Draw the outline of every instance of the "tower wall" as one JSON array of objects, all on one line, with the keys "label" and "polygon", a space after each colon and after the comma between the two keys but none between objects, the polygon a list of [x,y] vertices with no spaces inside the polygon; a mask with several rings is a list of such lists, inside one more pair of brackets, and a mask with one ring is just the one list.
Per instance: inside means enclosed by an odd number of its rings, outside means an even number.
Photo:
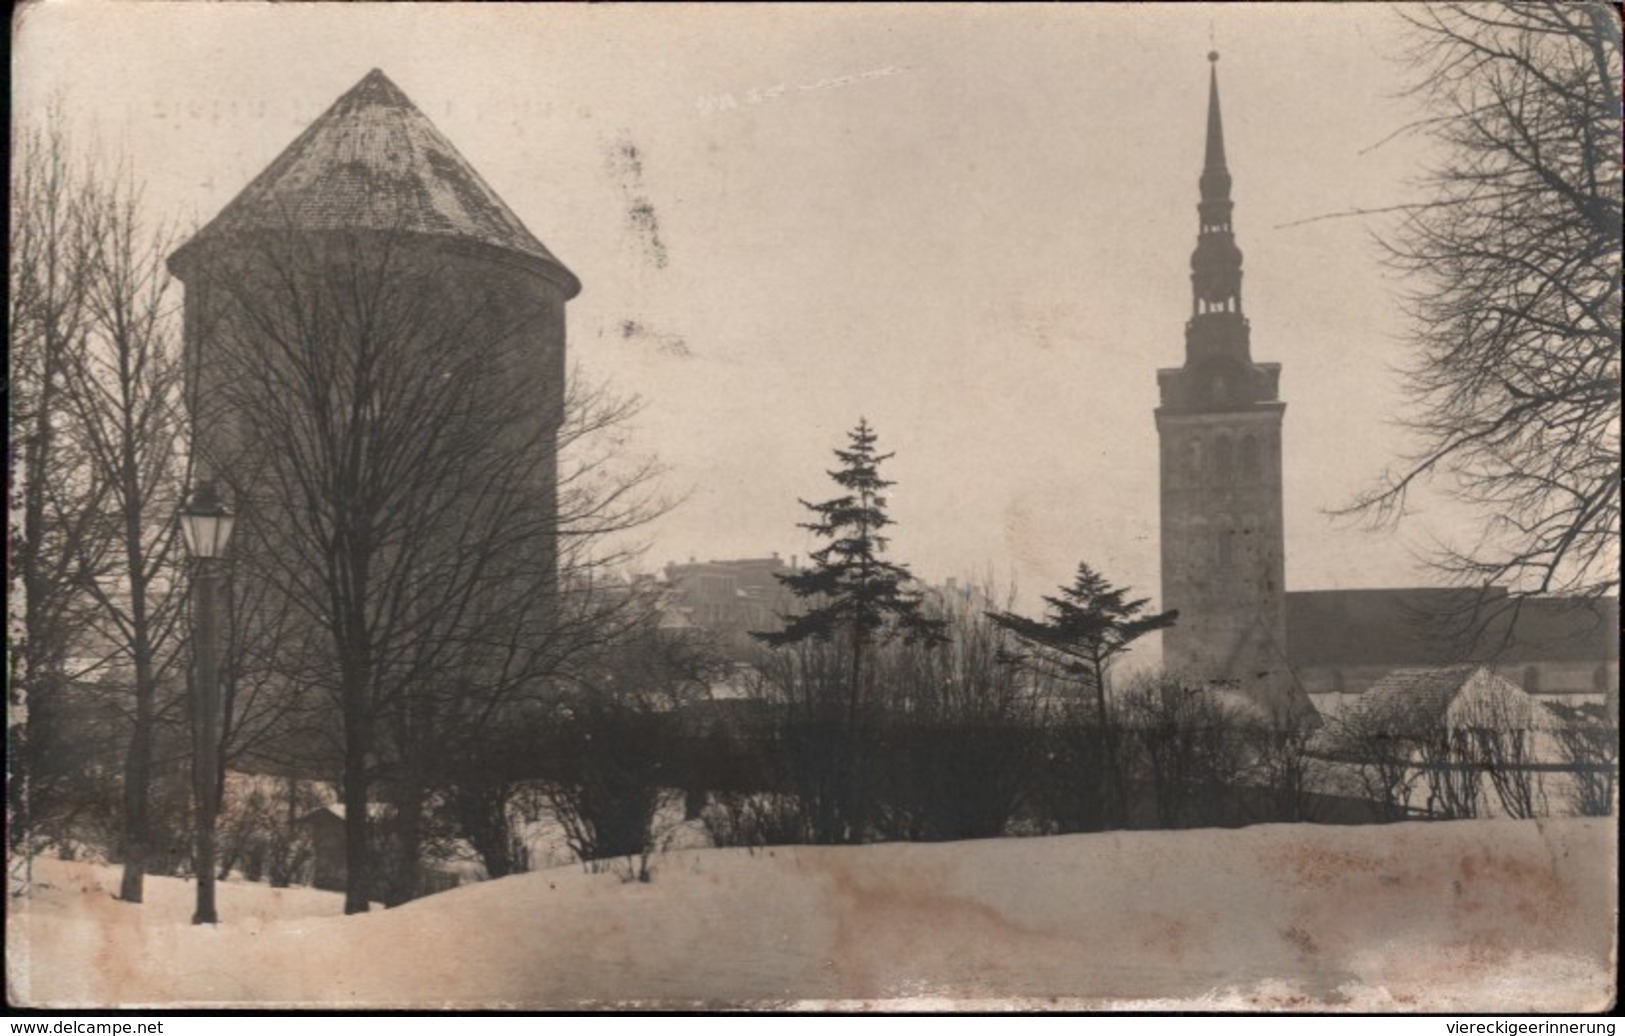
[{"label": "tower wall", "polygon": [[[185,286],[185,332],[197,475],[231,487],[246,518],[258,496],[283,490],[257,474],[264,470],[264,450],[285,449],[288,430],[268,430],[254,396],[271,364],[259,367],[259,383],[245,383],[245,369],[285,347],[276,336],[303,332],[336,349],[350,330],[332,324],[354,318],[362,306],[341,298],[347,286],[389,277],[394,283],[380,294],[401,307],[397,315],[383,314],[378,326],[397,335],[379,348],[383,377],[411,369],[422,379],[425,362],[444,363],[446,377],[483,379],[477,390],[492,401],[492,423],[501,427],[483,447],[524,451],[523,478],[546,499],[548,513],[556,513],[557,431],[563,419],[566,375],[565,308],[575,286],[535,259],[477,242],[433,235],[368,231],[291,231],[278,234],[239,234],[198,244],[175,257],[171,267]],[[446,351],[434,357],[391,356],[391,349],[407,349]],[[556,544],[548,541],[532,547],[552,569]],[[347,398],[343,386],[333,386],[335,403]]]},{"label": "tower wall", "polygon": [[1294,690],[1287,660],[1282,482],[1282,426],[1285,404],[1279,401],[1279,365],[1252,361],[1249,324],[1242,307],[1242,252],[1236,244],[1215,64],[1210,80],[1204,167],[1199,180],[1198,237],[1191,259],[1192,311],[1186,325],[1184,365],[1159,371],[1160,405],[1155,413],[1160,443],[1162,605],[1179,611],[1177,625],[1164,633],[1164,664],[1169,671],[1196,686],[1223,684],[1243,691],[1279,721],[1297,718],[1304,698]]},{"label": "tower wall", "polygon": [[[185,338],[194,479],[224,483],[238,512],[228,606],[237,656],[270,675],[309,721],[271,718],[265,731],[277,756],[303,757],[315,773],[346,775],[348,807],[361,816],[374,762],[424,751],[414,739],[433,729],[434,697],[511,673],[508,651],[544,643],[555,613],[559,572],[558,434],[565,408],[565,306],[581,283],[526,227],[448,140],[383,72],[375,68],[319,116],[209,222],[169,256],[169,267],[185,287]],[[332,720],[324,694],[301,700],[310,689],[340,693],[344,752],[318,727]],[[395,695],[385,723],[373,694]]]},{"label": "tower wall", "polygon": [[1284,530],[1282,513],[1281,434],[1284,405],[1276,403],[1225,413],[1157,414],[1161,454],[1162,601],[1180,612],[1179,622],[1163,636],[1165,668],[1196,683],[1231,682],[1278,699],[1285,679]]}]

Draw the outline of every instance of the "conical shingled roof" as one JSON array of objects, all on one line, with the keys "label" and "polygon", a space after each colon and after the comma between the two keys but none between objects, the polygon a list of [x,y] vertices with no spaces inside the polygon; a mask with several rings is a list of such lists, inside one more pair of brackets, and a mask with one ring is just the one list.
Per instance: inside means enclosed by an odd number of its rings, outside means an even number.
[{"label": "conical shingled roof", "polygon": [[421,233],[470,239],[540,261],[563,275],[568,298],[579,292],[579,281],[523,224],[438,129],[383,72],[375,68],[304,131],[224,209],[177,252],[175,257],[203,242],[247,231],[282,230],[373,230]]}]

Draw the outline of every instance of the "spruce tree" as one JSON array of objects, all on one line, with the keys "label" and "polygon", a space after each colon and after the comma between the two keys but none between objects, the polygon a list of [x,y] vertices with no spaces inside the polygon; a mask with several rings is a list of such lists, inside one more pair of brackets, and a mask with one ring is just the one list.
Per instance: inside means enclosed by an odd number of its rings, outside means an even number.
[{"label": "spruce tree", "polygon": [[1145,634],[1174,626],[1178,616],[1177,610],[1144,615],[1149,599],[1129,599],[1127,587],[1116,587],[1086,563],[1080,563],[1073,583],[1044,598],[1047,608],[1044,618],[1035,619],[1008,612],[988,612],[990,619],[1022,640],[1025,649],[1009,659],[1031,670],[1069,680],[1093,691],[1099,727],[1104,739],[1102,791],[1116,808],[1118,825],[1127,824],[1127,789],[1115,741],[1115,727],[1108,707],[1107,672],[1111,662]]},{"label": "spruce tree", "polygon": [[1073,584],[1060,588],[1058,595],[1044,597],[1047,613],[1041,620],[1006,612],[989,612],[989,618],[1021,639],[1030,649],[1020,660],[1092,689],[1104,716],[1106,675],[1110,662],[1145,634],[1173,626],[1178,616],[1177,610],[1143,615],[1149,599],[1129,599],[1127,587],[1116,587],[1086,563],[1079,565]]},{"label": "spruce tree", "polygon": [[876,453],[877,436],[863,418],[848,435],[849,447],[834,450],[840,466],[828,474],[846,494],[820,503],[800,502],[817,517],[799,526],[831,541],[810,555],[812,567],[778,577],[793,594],[810,605],[805,611],[787,617],[784,629],[774,632],[757,632],[752,635],[773,647],[813,640],[832,642],[844,637],[850,654],[851,676],[847,705],[848,726],[857,722],[866,655],[871,647],[898,637],[909,643],[946,641],[946,622],[921,613],[922,596],[905,588],[914,579],[906,566],[883,559],[888,540],[883,531],[893,523],[886,512],[885,490],[895,483],[879,477],[879,465],[894,455]]},{"label": "spruce tree", "polygon": [[[889,524],[884,491],[893,484],[879,476],[878,466],[892,456],[876,452],[876,435],[862,418],[843,449],[834,450],[840,466],[828,474],[845,492],[820,504],[801,501],[815,516],[800,526],[830,542],[811,554],[811,567],[778,578],[807,607],[786,617],[783,630],[752,634],[769,646],[784,647],[810,641],[827,644],[846,654],[845,719],[814,715],[811,724],[792,727],[794,769],[800,772],[802,807],[810,837],[822,843],[860,843],[866,830],[866,741],[859,729],[868,655],[873,648],[898,638],[910,643],[946,643],[946,621],[922,615],[922,597],[907,587],[913,580],[906,566],[883,559]],[[838,707],[839,702],[826,699],[817,704]]]}]

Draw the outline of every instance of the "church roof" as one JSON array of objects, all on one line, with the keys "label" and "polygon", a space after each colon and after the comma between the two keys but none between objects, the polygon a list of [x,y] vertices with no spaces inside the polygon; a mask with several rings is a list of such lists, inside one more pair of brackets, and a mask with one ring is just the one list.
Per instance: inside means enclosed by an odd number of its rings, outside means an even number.
[{"label": "church roof", "polygon": [[[1477,590],[1446,588],[1385,588],[1287,592],[1286,597],[1287,649],[1294,668],[1330,666],[1433,666],[1485,662],[1508,664],[1567,661],[1595,663],[1619,659],[1617,599],[1543,598],[1512,598],[1500,587],[1482,595]],[[1469,620],[1478,605],[1476,622]]]},{"label": "church roof", "polygon": [[212,220],[174,254],[176,259],[200,243],[244,232],[272,230],[377,230],[429,234],[472,240],[539,261],[564,275],[569,296],[579,291],[579,282],[496,194],[451,143],[383,72],[375,68],[320,116]]}]

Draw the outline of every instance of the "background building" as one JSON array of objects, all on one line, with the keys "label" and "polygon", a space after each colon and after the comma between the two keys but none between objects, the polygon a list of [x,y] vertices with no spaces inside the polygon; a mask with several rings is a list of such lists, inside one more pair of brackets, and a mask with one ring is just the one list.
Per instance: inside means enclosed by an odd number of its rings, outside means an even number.
[{"label": "background building", "polygon": [[664,573],[671,590],[668,606],[682,615],[688,622],[715,633],[723,650],[736,661],[748,660],[755,642],[750,632],[781,629],[783,616],[796,610],[795,597],[777,578],[796,570],[794,557],[788,565],[776,552],[766,557],[667,564]]},{"label": "background building", "polygon": [[1612,599],[1536,598],[1515,602],[1502,587],[1484,592],[1439,588],[1382,588],[1291,592],[1286,595],[1287,639],[1293,674],[1322,713],[1339,712],[1396,669],[1481,664],[1541,701],[1568,705],[1598,705],[1618,696],[1618,602]]}]

